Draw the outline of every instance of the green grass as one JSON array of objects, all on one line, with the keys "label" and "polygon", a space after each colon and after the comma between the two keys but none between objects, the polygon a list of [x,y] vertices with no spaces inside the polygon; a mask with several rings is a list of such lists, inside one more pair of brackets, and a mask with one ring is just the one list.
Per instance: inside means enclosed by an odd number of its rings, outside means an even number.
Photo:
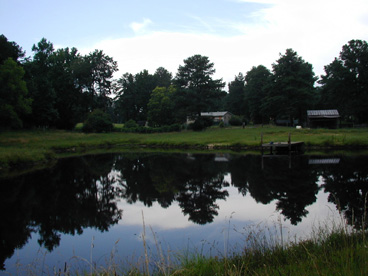
[{"label": "green grass", "polygon": [[171,148],[184,149],[226,149],[230,148],[243,149],[256,149],[260,146],[261,132],[264,142],[276,141],[287,141],[290,132],[292,141],[303,141],[310,148],[343,148],[368,147],[368,129],[339,129],[335,130],[319,129],[305,129],[297,130],[293,128],[266,126],[264,127],[248,127],[244,129],[240,127],[222,128],[215,127],[199,132],[188,131],[165,133],[142,134],[138,133],[124,133],[118,132],[95,134],[86,134],[76,131],[72,132],[56,130],[39,131],[17,131],[1,132],[0,137],[0,168],[8,168],[20,164],[36,162],[46,162],[66,153],[79,154],[100,148],[104,149],[113,147],[118,148],[126,147],[130,148],[144,146],[150,148],[156,148],[167,149]]},{"label": "green grass", "polygon": [[306,275],[368,275],[368,244],[365,232],[353,233],[349,234],[340,230],[330,233],[326,236],[323,229],[321,233],[306,240],[290,244],[284,247],[279,244],[263,244],[263,240],[257,241],[258,246],[248,248],[241,254],[228,258],[220,260],[212,257],[208,258],[200,258],[196,257],[191,259],[180,268],[179,273],[173,273],[173,275],[296,275],[301,276]]}]

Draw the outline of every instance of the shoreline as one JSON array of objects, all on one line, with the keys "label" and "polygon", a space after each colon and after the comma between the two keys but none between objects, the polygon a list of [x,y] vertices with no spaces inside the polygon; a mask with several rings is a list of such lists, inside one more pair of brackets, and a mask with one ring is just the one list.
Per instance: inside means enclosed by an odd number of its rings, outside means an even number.
[{"label": "shoreline", "polygon": [[[244,152],[261,153],[261,135],[264,135],[263,143],[269,143],[273,141],[286,141],[289,132],[293,141],[304,141],[305,152],[314,151],[368,151],[368,129],[346,129],[328,130],[324,129],[312,130],[303,129],[303,131],[282,127],[266,127],[264,128],[249,128],[245,130],[240,128],[212,128],[202,132],[196,132],[188,131],[150,134],[122,133],[117,132],[98,134],[86,134],[78,132],[53,130],[43,131],[30,131],[6,132],[0,133],[0,173],[27,169],[40,166],[47,166],[50,162],[54,162],[61,158],[72,156],[82,156],[86,154],[94,154],[108,152],[117,152],[129,150],[192,151],[214,152],[219,151]],[[265,153],[269,152],[266,148]]]}]

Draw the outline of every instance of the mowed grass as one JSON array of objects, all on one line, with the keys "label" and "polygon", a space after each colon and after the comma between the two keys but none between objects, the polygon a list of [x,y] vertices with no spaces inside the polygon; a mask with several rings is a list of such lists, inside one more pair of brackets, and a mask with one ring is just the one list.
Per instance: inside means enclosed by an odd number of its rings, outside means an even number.
[{"label": "mowed grass", "polygon": [[94,134],[87,134],[76,131],[46,130],[0,132],[0,168],[7,168],[19,164],[30,162],[44,162],[51,159],[57,158],[59,154],[67,152],[72,153],[81,153],[98,148],[119,147],[147,147],[167,149],[167,148],[196,149],[218,148],[255,149],[260,146],[262,133],[264,143],[270,142],[287,141],[290,132],[292,141],[304,141],[307,147],[315,147],[319,148],[334,147],[346,148],[357,147],[368,147],[368,129],[338,129],[334,130],[320,129],[299,129],[270,126],[258,127],[233,127],[225,128],[213,127],[201,132],[187,131],[164,133],[155,133],[147,134],[118,132]]}]

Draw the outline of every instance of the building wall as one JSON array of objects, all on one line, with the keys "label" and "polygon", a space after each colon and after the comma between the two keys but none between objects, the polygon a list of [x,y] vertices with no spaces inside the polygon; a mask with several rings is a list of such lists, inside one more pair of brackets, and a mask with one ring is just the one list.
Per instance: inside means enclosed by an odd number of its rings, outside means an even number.
[{"label": "building wall", "polygon": [[317,119],[312,118],[314,119],[309,119],[309,127],[312,128],[326,128],[335,129],[339,127],[339,119],[323,119],[317,118],[319,119],[315,118]]}]

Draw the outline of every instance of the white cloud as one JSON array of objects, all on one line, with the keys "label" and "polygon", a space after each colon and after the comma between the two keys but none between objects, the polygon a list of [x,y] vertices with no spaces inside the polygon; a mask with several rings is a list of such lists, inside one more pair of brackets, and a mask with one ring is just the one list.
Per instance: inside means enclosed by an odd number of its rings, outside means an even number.
[{"label": "white cloud", "polygon": [[143,22],[139,23],[140,22],[133,22],[129,25],[132,30],[136,33],[140,33],[144,31],[145,31],[146,28],[153,23],[150,19],[145,18],[144,20],[143,18]]},{"label": "white cloud", "polygon": [[119,77],[126,72],[134,74],[146,69],[153,73],[158,67],[163,66],[175,75],[179,66],[183,64],[183,60],[195,54],[206,55],[215,65],[216,73],[215,78],[222,78],[227,82],[232,81],[239,72],[246,73],[253,66],[263,65],[271,69],[271,65],[279,58],[279,53],[284,54],[287,48],[292,48],[306,61],[313,65],[316,75],[324,74],[323,67],[333,61],[334,57],[338,56],[342,46],[352,39],[368,40],[368,25],[365,19],[368,12],[368,6],[361,0],[352,0],[348,3],[338,0],[328,0],[324,1],[316,0],[303,1],[287,0],[274,1],[252,0],[252,2],[265,2],[273,4],[255,12],[252,16],[257,18],[250,23],[238,22],[222,22],[232,28],[238,30],[239,36],[222,36],[212,32],[211,35],[200,33],[158,32],[142,33],[146,26],[153,22],[148,19],[136,24],[133,29],[142,34],[135,37],[106,40],[94,45],[93,49],[97,48],[103,50],[117,61],[120,70]]}]

